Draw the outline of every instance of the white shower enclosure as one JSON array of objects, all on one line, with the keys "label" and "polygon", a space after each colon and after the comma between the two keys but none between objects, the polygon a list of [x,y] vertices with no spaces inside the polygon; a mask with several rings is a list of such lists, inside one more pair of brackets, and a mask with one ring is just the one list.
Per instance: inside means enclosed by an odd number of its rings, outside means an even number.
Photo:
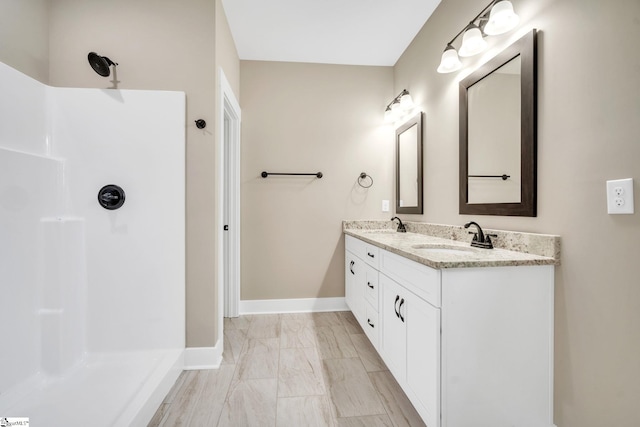
[{"label": "white shower enclosure", "polygon": [[[185,94],[178,92],[56,88],[45,86],[0,62],[0,346],[0,417],[28,417],[33,426],[145,426],[183,368],[185,341]],[[127,196],[121,208],[108,211],[98,203],[98,190],[109,184],[121,186]]]}]

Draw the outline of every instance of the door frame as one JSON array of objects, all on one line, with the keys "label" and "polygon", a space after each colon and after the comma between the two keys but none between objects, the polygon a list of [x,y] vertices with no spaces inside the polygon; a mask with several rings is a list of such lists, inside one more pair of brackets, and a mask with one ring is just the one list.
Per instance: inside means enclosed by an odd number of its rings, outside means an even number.
[{"label": "door frame", "polygon": [[[223,335],[223,317],[237,317],[239,313],[240,291],[240,150],[241,110],[239,104],[221,67],[218,67],[218,93],[217,166],[217,226],[218,302],[218,335],[220,340]],[[229,121],[229,140],[225,140],[225,116]],[[225,262],[225,236],[228,240],[227,262]],[[228,225],[228,231],[224,231],[224,225]],[[225,198],[225,185],[228,191]],[[224,281],[227,276],[229,281]]]}]

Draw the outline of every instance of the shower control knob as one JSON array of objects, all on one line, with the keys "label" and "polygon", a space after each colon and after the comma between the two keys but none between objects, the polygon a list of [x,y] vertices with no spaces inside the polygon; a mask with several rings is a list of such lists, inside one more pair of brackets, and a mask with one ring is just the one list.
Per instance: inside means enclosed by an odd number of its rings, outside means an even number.
[{"label": "shower control knob", "polygon": [[116,185],[107,185],[102,187],[98,193],[98,201],[100,205],[104,208],[108,210],[112,210],[119,209],[124,204],[125,200],[125,194],[124,190],[120,187]]}]

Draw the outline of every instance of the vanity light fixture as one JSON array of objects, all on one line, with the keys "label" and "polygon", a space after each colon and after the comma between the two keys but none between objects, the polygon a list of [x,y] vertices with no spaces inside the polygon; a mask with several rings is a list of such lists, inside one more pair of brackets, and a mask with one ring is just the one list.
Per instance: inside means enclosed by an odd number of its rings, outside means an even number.
[{"label": "vanity light fixture", "polygon": [[387,105],[385,110],[384,119],[385,123],[390,123],[395,121],[399,119],[407,114],[411,112],[414,107],[414,103],[410,94],[406,89],[402,89],[404,90],[399,94]]},{"label": "vanity light fixture", "polygon": [[[469,57],[484,51],[487,45],[484,39],[486,35],[497,35],[505,33],[515,28],[519,22],[519,17],[514,13],[512,3],[508,0],[492,0],[478,15],[470,21],[468,25],[458,32],[454,37],[447,45],[442,55],[441,62],[437,70],[440,73],[449,73],[459,70],[462,66],[458,56]],[[454,41],[463,33],[462,43],[458,52],[453,46]]]}]

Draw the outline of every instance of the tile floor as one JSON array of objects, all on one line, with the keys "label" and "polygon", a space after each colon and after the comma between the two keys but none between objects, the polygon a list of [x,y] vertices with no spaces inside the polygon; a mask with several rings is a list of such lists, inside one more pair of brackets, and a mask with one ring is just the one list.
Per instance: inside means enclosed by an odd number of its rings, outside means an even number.
[{"label": "tile floor", "polygon": [[284,427],[327,426],[337,427],[424,426],[417,413],[374,349],[350,312],[254,315],[225,319],[224,332],[225,345],[222,364],[219,370],[184,371],[157,411],[149,426],[202,426],[237,427],[270,426]]}]

